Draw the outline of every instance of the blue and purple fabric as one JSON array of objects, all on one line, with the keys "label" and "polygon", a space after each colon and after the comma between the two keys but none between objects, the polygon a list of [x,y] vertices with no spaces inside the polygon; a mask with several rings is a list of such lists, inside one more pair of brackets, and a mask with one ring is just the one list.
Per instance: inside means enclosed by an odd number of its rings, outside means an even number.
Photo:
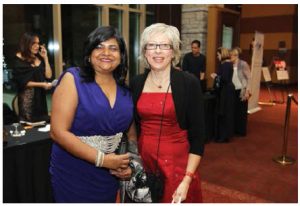
[{"label": "blue and purple fabric", "polygon": [[[119,184],[118,179],[110,174],[108,169],[104,168],[98,168],[93,164],[80,159],[70,154],[58,144],[53,143],[50,165],[51,180],[55,202],[68,203],[72,202],[81,203],[115,203],[117,192],[119,188]],[[78,103],[72,126],[70,131],[77,136],[85,136],[100,135],[104,136],[115,135],[116,133],[123,132],[128,128],[133,118],[133,106],[131,94],[128,89],[118,85],[116,100],[113,109],[110,105],[108,100],[103,92],[96,82],[83,82],[79,74],[79,68],[69,68],[60,78],[67,72],[71,73],[74,78],[78,96]]]}]

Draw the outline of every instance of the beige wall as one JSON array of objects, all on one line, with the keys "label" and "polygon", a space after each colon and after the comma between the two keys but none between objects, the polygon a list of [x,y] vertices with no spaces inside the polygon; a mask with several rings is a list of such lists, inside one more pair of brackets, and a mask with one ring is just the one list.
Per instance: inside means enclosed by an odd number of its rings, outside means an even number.
[{"label": "beige wall", "polygon": [[286,5],[282,4],[276,5],[268,5],[270,4],[264,5],[263,4],[257,5],[250,5],[246,4],[241,7],[243,8],[242,10],[241,17],[244,18],[253,18],[267,16],[273,16],[288,15],[293,13],[295,8],[295,5]]},{"label": "beige wall", "polygon": [[[242,6],[241,19],[240,46],[243,50],[245,55],[246,60],[250,63],[250,58],[251,59],[249,51],[249,45],[254,35],[255,30],[259,31],[264,33],[264,59],[266,64],[269,65],[273,57],[278,55],[279,42],[284,41],[286,45],[287,53],[285,59],[288,66],[288,70],[290,78],[289,83],[296,83],[298,80],[298,61],[297,57],[298,51],[298,42],[297,25],[298,14],[297,11],[297,5],[288,4],[274,5],[250,5],[246,4]],[[272,81],[276,83],[278,82],[276,76],[272,75]]]}]

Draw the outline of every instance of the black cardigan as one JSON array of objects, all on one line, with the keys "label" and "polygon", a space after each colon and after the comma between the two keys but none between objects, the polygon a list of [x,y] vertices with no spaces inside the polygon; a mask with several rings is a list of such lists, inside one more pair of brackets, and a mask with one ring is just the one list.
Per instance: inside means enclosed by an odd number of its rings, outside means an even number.
[{"label": "black cardigan", "polygon": [[[204,127],[204,114],[203,97],[201,88],[200,83],[194,76],[186,72],[184,72],[171,68],[171,76],[170,74],[171,81],[172,95],[175,107],[176,114],[177,120],[181,129],[187,130],[188,134],[188,139],[190,143],[190,153],[202,156],[204,151],[205,134]],[[134,77],[130,83],[130,87],[132,92],[133,101],[135,106],[134,113],[135,121],[137,128],[137,132],[139,136],[140,132],[140,118],[137,112],[137,103],[140,96],[142,92],[146,79],[150,70],[146,69],[144,73]]]}]

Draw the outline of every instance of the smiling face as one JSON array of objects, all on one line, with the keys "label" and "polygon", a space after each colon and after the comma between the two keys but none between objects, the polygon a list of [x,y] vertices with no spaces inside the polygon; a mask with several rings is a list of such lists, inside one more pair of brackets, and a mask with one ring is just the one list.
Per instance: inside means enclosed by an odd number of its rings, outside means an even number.
[{"label": "smiling face", "polygon": [[[152,70],[164,70],[170,67],[171,66],[172,58],[174,57],[174,53],[172,48],[168,49],[162,49],[158,46],[156,46],[156,49],[146,49],[145,52],[145,57],[147,60]],[[150,36],[150,37],[147,43],[148,44],[171,44],[170,40],[164,35],[162,34],[157,34]]]},{"label": "smiling face", "polygon": [[107,40],[100,43],[92,52],[90,56],[90,58],[91,64],[95,71],[97,74],[97,72],[102,73],[112,73],[117,67],[120,64],[121,60],[120,49],[118,43],[115,38],[112,38]]}]

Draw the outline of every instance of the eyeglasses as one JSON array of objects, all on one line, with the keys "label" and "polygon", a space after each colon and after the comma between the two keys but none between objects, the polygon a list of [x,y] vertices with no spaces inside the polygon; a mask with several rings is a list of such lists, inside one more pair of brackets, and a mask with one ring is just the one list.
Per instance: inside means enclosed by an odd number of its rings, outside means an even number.
[{"label": "eyeglasses", "polygon": [[145,47],[146,50],[153,50],[157,49],[158,46],[160,48],[158,49],[164,50],[168,50],[173,49],[173,46],[169,44],[156,44],[148,43],[150,44],[146,44]]},{"label": "eyeglasses", "polygon": [[98,44],[100,45],[97,45],[95,49],[99,50],[97,51],[102,51],[103,52],[107,47],[109,51],[112,52],[118,52],[119,50],[118,46],[114,45],[110,45],[106,46],[102,44]]}]

